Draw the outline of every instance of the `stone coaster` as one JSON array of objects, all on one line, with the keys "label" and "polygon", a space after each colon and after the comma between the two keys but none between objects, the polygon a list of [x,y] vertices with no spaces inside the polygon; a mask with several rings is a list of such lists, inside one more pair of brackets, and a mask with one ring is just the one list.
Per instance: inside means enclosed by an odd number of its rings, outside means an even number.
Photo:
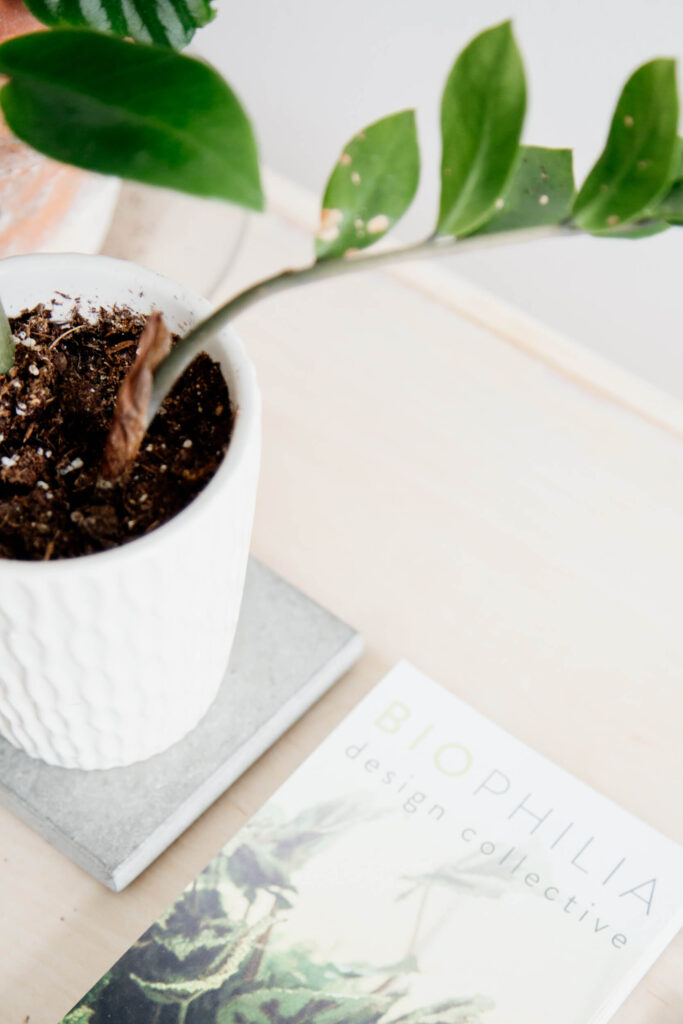
[{"label": "stone coaster", "polygon": [[111,889],[121,891],[158,856],[357,660],[364,646],[359,634],[253,558],[249,565],[241,616],[229,667],[214,705],[192,733],[167,751],[141,763],[124,768],[88,772],[54,767],[26,756],[0,737],[0,801],[71,859]]}]

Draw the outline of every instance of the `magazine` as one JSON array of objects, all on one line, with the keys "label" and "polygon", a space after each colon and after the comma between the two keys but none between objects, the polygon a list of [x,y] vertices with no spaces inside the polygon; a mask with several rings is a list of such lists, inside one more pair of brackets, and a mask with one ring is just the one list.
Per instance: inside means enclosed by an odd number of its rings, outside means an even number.
[{"label": "magazine", "polygon": [[404,661],[384,678],[76,1006],[62,1024],[426,1024],[601,1024],[608,1019],[683,924],[683,850],[503,731]]}]

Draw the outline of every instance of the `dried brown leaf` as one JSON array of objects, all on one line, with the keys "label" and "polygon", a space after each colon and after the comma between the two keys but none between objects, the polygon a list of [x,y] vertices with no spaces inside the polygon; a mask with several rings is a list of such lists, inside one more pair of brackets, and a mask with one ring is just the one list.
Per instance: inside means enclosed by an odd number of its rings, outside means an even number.
[{"label": "dried brown leaf", "polygon": [[105,447],[100,473],[100,481],[111,484],[119,480],[135,460],[147,428],[147,414],[151,396],[154,370],[170,351],[171,338],[160,313],[151,313],[139,340],[135,361],[120,386],[111,428]]}]

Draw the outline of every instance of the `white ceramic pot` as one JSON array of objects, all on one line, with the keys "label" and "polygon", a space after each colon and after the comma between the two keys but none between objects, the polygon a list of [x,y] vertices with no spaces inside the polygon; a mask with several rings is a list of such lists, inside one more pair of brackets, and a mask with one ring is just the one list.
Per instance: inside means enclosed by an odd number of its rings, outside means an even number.
[{"label": "white ceramic pot", "polygon": [[[260,454],[260,400],[254,372],[238,339],[228,327],[206,349],[221,364],[237,414],[229,450],[212,480],[185,510],[152,533],[111,551],[46,563],[0,560],[0,734],[30,755],[63,767],[98,769],[130,764],[166,749],[192,729],[211,705],[226,668],[240,607],[252,524]],[[172,331],[184,332],[207,312],[207,301],[154,273],[127,262],[94,256],[23,256],[0,261],[0,293],[10,316],[62,292],[74,298],[60,307],[66,318],[75,303],[86,316],[88,306],[126,305],[141,314],[160,309]]]}]

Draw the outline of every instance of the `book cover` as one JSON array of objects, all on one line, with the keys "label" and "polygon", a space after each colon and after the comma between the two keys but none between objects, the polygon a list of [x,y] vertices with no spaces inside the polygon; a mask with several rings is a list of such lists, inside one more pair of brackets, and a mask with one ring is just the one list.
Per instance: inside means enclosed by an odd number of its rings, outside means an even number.
[{"label": "book cover", "polygon": [[683,850],[500,729],[404,661],[396,665],[67,1016],[62,1024],[491,1024],[601,1024],[609,1018],[683,923]]}]

